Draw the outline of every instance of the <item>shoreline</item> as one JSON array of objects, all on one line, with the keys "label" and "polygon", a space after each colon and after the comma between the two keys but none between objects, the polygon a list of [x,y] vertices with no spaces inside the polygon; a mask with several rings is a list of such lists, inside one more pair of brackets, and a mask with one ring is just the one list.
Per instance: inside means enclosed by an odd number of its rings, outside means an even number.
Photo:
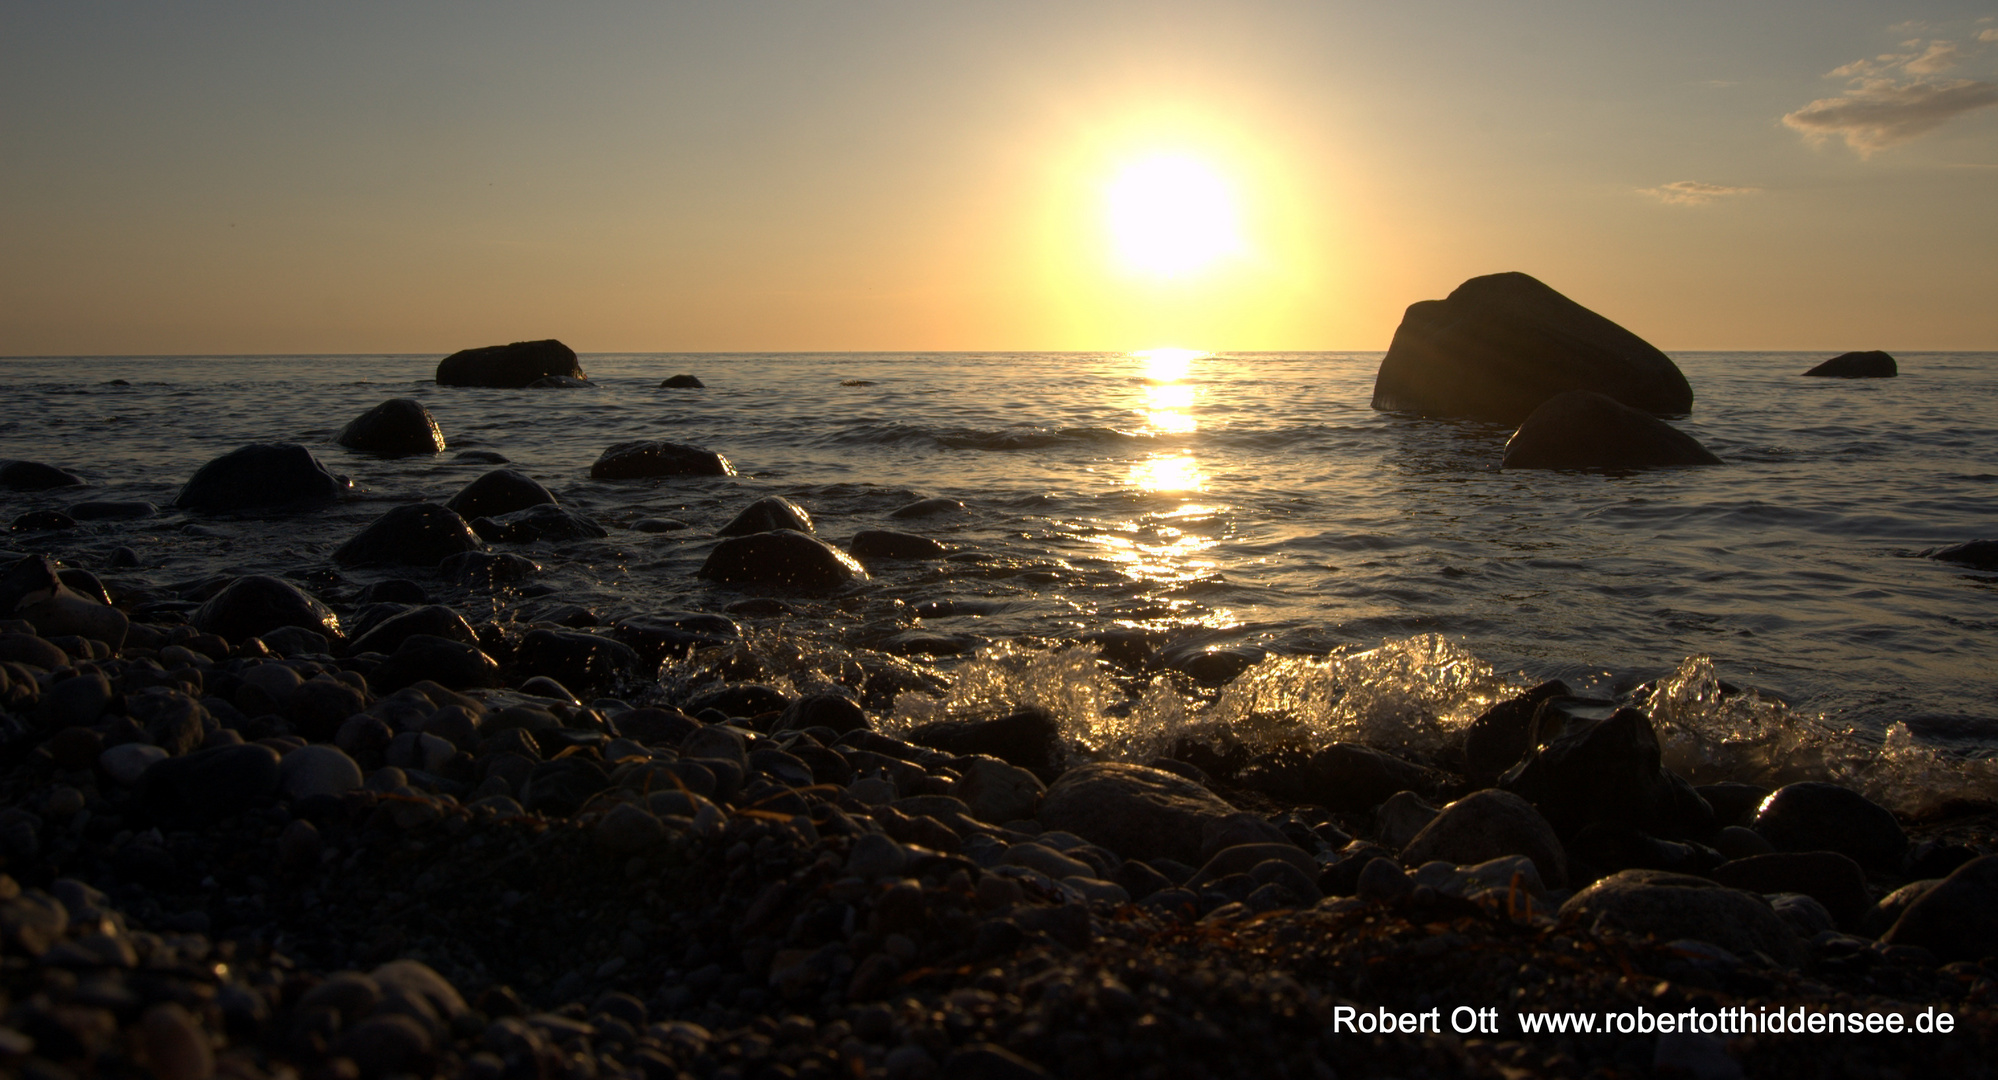
[{"label": "shoreline", "polygon": [[[399,690],[362,689],[392,656],[279,655],[261,638],[232,643],[190,627],[143,627],[121,652],[12,622],[0,647],[14,662],[35,651],[57,666],[12,674],[4,805],[7,1018],[0,1051],[29,1075],[120,1073],[144,1063],[161,1075],[199,1076],[204,1059],[230,1075],[617,1075],[1151,1075],[1647,1075],[1654,1062],[1734,1060],[1754,1075],[1804,1074],[1828,1056],[1965,1075],[1998,1035],[1993,967],[1835,932],[1816,935],[1793,964],[1583,923],[1553,905],[1575,890],[1483,889],[1352,868],[1388,856],[1375,811],[1316,811],[1231,780],[1206,778],[1255,856],[1290,850],[1184,890],[1185,862],[1137,858],[1012,812],[1032,769],[887,738],[851,700],[708,693],[701,719],[651,704],[613,712],[555,698],[548,677],[507,673],[504,688],[451,690],[418,678]],[[1881,1043],[1879,1036],[1522,1036],[1517,1016],[1542,1010],[1697,1011],[1781,1006],[1840,1012],[1950,1010],[1957,1030]],[[1336,1029],[1338,1007],[1418,1013],[1464,1005],[1512,1020],[1500,1032],[1369,1035]],[[1990,852],[1997,820],[1988,805],[1907,827],[1912,841],[1936,838]],[[1015,739],[1016,757],[1061,786],[1065,763]],[[129,784],[113,777],[148,740],[170,747]],[[923,741],[993,737],[990,725],[959,723]],[[1305,885],[1280,871],[1301,857],[1319,870]],[[102,674],[103,700],[61,687]]]}]

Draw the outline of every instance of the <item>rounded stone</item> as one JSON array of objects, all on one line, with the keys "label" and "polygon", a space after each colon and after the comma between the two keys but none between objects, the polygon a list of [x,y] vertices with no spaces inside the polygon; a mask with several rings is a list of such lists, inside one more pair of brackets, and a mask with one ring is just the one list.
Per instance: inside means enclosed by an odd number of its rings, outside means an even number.
[{"label": "rounded stone", "polygon": [[359,788],[364,781],[360,766],[336,745],[311,744],[291,751],[282,758],[279,769],[279,787],[284,796],[295,801],[322,795],[333,795]]},{"label": "rounded stone", "polygon": [[336,442],[351,449],[387,455],[435,454],[445,450],[445,440],[433,415],[414,398],[397,398],[381,403],[347,424],[336,438]]},{"label": "rounded stone", "polygon": [[1750,827],[1780,852],[1832,851],[1846,855],[1871,872],[1897,873],[1908,845],[1906,834],[1891,812],[1854,791],[1835,784],[1814,781],[1789,784],[1772,793],[1758,809]]}]

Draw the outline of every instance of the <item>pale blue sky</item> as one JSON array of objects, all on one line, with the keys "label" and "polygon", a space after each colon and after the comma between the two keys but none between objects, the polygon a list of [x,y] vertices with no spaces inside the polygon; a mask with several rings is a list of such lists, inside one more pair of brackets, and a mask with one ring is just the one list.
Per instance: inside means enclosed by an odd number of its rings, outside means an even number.
[{"label": "pale blue sky", "polygon": [[[560,336],[582,350],[1384,347],[1402,308],[1480,272],[1524,269],[1668,348],[1998,348],[1998,7],[1990,3],[1264,3],[170,4],[0,3],[0,353],[435,351],[516,338]],[[1239,198],[1252,257],[1169,285],[1120,279],[1105,263],[1099,194],[1122,158],[1159,149],[1212,160]]]}]

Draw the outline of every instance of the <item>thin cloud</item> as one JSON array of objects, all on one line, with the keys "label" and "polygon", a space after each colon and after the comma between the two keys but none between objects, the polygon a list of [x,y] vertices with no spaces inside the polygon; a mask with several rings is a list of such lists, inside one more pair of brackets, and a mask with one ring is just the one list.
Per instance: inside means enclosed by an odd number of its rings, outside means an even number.
[{"label": "thin cloud", "polygon": [[[1815,144],[1836,137],[1863,158],[1924,135],[1956,116],[1998,103],[1998,83],[1969,79],[1945,79],[1937,76],[1955,67],[1964,57],[1954,41],[1918,39],[1902,43],[1910,52],[1884,54],[1846,64],[1828,73],[1828,77],[1847,79],[1847,90],[1838,96],[1822,98],[1782,117],[1782,122]],[[1979,40],[1998,40],[1998,30],[1981,32]]]},{"label": "thin cloud", "polygon": [[1722,185],[1690,180],[1682,180],[1668,183],[1655,188],[1639,189],[1639,193],[1655,198],[1669,205],[1694,206],[1706,205],[1720,198],[1758,193],[1760,189],[1755,187]]},{"label": "thin cloud", "polygon": [[1979,34],[1977,39],[1981,42],[1998,42],[1998,28],[1984,29]]}]

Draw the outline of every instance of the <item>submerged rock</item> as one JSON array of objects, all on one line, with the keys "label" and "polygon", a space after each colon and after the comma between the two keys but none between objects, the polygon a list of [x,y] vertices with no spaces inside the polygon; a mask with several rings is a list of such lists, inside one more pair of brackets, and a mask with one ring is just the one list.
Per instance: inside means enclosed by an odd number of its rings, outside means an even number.
[{"label": "submerged rock", "polygon": [[1507,469],[1624,469],[1723,464],[1696,440],[1646,412],[1632,409],[1600,393],[1578,389],[1553,396],[1534,409],[1507,441],[1502,461]]},{"label": "submerged rock", "polygon": [[1150,861],[1165,858],[1196,866],[1206,861],[1201,857],[1203,828],[1209,822],[1236,812],[1236,808],[1202,786],[1173,774],[1141,766],[1116,763],[1096,763],[1071,768],[1052,785],[1042,800],[1039,821],[1053,829],[1069,832],[1114,851],[1125,858]]},{"label": "submerged rock", "polygon": [[1922,553],[1925,557],[1984,570],[1998,569],[1998,540],[1980,539],[1956,545],[1928,550]]},{"label": "submerged rock", "polygon": [[367,652],[392,653],[409,637],[416,634],[425,634],[473,645],[479,644],[476,634],[468,622],[456,611],[443,605],[425,605],[394,615],[370,627],[351,642],[351,650],[356,653]]},{"label": "submerged rock", "polygon": [[547,488],[522,472],[510,469],[497,469],[485,473],[464,487],[445,503],[446,507],[468,521],[507,514],[545,504],[556,504],[558,500]]},{"label": "submerged rock", "polygon": [[1408,308],[1378,372],[1372,404],[1375,409],[1413,412],[1428,416],[1465,417],[1517,425],[1549,397],[1575,389],[1604,394],[1630,407],[1654,413],[1682,414],[1691,410],[1693,394],[1684,376],[1667,356],[1632,333],[1524,273],[1502,273],[1468,279],[1444,300],[1418,302]]},{"label": "submerged rock", "polygon": [[417,503],[392,508],[334,552],[334,560],[343,565],[389,565],[436,566],[450,556],[477,550],[481,546],[479,539],[461,517],[443,506],[430,503]]},{"label": "submerged rock", "polygon": [[40,491],[58,488],[87,485],[83,479],[63,469],[40,462],[11,459],[0,461],[0,489],[15,491]]},{"label": "submerged rock", "polygon": [[965,504],[958,500],[938,497],[919,500],[899,507],[890,513],[890,517],[900,519],[920,518],[965,511]]},{"label": "submerged rock", "polygon": [[856,560],[819,540],[798,531],[782,529],[727,538],[717,544],[699,570],[700,576],[728,584],[755,584],[816,591],[833,589],[869,578],[866,571]]},{"label": "submerged rock", "polygon": [[590,518],[555,504],[540,504],[502,515],[480,518],[472,523],[473,530],[483,539],[497,543],[520,543],[598,538],[608,536],[607,531]]},{"label": "submerged rock", "polygon": [[735,476],[735,469],[723,455],[700,447],[658,440],[641,440],[615,444],[607,448],[591,466],[590,474],[593,479],[625,479],[676,475]]},{"label": "submerged rock", "polygon": [[704,388],[705,384],[694,375],[682,373],[668,377],[659,384],[661,388]]},{"label": "submerged rock", "polygon": [[177,508],[207,513],[333,499],[350,487],[349,482],[325,469],[304,446],[286,443],[248,444],[205,464],[187,481],[172,504]]},{"label": "submerged rock", "polygon": [[337,436],[336,442],[352,449],[388,455],[436,454],[445,450],[445,440],[433,415],[414,398],[397,398],[382,403],[349,423]]},{"label": "submerged rock", "polygon": [[439,385],[511,388],[527,387],[546,377],[560,376],[578,379],[585,378],[574,351],[558,340],[545,339],[463,350],[446,357],[438,365],[434,379]]},{"label": "submerged rock", "polygon": [[940,721],[917,728],[908,735],[909,741],[957,755],[987,755],[1014,766],[1032,771],[1044,778],[1052,778],[1062,764],[1063,756],[1059,725],[1053,715],[1043,708],[1029,706],[999,718],[986,720]]},{"label": "submerged rock", "polygon": [[1897,377],[1898,371],[1895,359],[1885,351],[1872,350],[1845,353],[1827,360],[1803,373],[1804,376],[1846,378],[1880,378]]},{"label": "submerged rock", "polygon": [[816,532],[808,512],[789,500],[778,496],[768,496],[757,500],[741,511],[730,521],[717,531],[717,535],[726,537],[741,536],[777,530],[790,530],[807,534]]},{"label": "submerged rock", "polygon": [[190,620],[197,629],[220,636],[232,643],[238,643],[286,626],[301,627],[337,641],[342,637],[340,620],[328,606],[291,583],[267,575],[250,575],[233,580],[194,611]]},{"label": "submerged rock", "polygon": [[924,560],[942,558],[949,552],[944,545],[932,539],[913,534],[888,530],[864,530],[855,534],[848,547],[849,554],[864,562],[871,560]]},{"label": "submerged rock", "polygon": [[643,680],[649,673],[648,666],[634,650],[618,641],[585,632],[536,629],[525,635],[515,653],[513,666],[522,673],[551,677],[564,686],[591,694],[613,691],[625,682]]},{"label": "submerged rock", "polygon": [[1238,784],[1292,803],[1322,806],[1332,810],[1353,811],[1373,808],[1400,791],[1426,792],[1436,790],[1441,778],[1426,769],[1365,746],[1334,742],[1307,757],[1298,752],[1282,752],[1263,755],[1251,760],[1239,773]]}]

